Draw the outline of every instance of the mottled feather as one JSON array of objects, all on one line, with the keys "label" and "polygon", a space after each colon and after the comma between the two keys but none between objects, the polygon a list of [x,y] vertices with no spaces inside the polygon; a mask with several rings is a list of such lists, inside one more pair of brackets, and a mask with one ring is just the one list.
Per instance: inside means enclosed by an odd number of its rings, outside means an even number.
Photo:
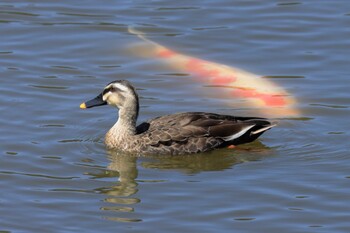
[{"label": "mottled feather", "polygon": [[[180,154],[202,152],[208,151],[218,147],[221,147],[232,144],[236,145],[244,143],[250,140],[250,132],[254,129],[258,129],[269,125],[271,123],[262,118],[242,117],[235,117],[227,115],[221,115],[212,113],[194,112],[187,112],[158,117],[147,122],[140,124],[137,128],[137,135],[140,143],[147,141],[144,146],[145,151],[152,151],[158,153],[163,153]],[[247,127],[251,127],[245,134],[242,141],[236,139],[228,142],[224,139],[232,135],[237,134]]]},{"label": "mottled feather", "polygon": [[136,127],[136,122],[139,111],[139,100],[135,88],[127,81],[123,80],[120,80],[109,83],[102,92],[96,98],[81,105],[85,108],[89,108],[108,104],[119,108],[119,118],[115,125],[110,129],[106,135],[105,140],[107,147],[120,150],[127,152],[141,154],[170,154],[174,155],[195,153],[208,151],[217,148],[241,144],[253,141],[267,130],[274,126],[270,122],[263,118],[249,117],[238,117],[227,115],[221,115],[212,113],[196,112],[179,113],[175,114],[158,117],[143,123]]}]

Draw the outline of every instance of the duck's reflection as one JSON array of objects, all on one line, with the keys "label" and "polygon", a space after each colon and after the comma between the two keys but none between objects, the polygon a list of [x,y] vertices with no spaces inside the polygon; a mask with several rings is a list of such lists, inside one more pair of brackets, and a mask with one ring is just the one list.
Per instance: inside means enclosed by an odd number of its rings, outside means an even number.
[{"label": "duck's reflection", "polygon": [[109,220],[128,222],[143,221],[135,216],[135,208],[137,203],[141,202],[141,198],[137,194],[139,188],[138,183],[147,181],[138,178],[138,169],[174,169],[189,174],[193,174],[205,171],[218,171],[232,168],[236,164],[248,161],[252,161],[259,160],[266,155],[271,154],[271,150],[267,148],[259,142],[255,142],[253,148],[252,145],[235,150],[218,150],[208,153],[185,156],[159,156],[137,157],[114,151],[108,151],[110,162],[108,169],[111,172],[116,173],[120,180],[115,185],[108,188],[104,188],[102,193],[108,196],[105,200],[107,206],[101,207],[102,210],[118,212],[123,212],[123,217],[105,217]]},{"label": "duck's reflection", "polygon": [[109,157],[111,162],[107,168],[110,171],[119,173],[117,175],[119,178],[119,182],[112,186],[108,188],[103,189],[102,193],[109,196],[103,200],[107,204],[100,209],[111,212],[124,212],[123,217],[106,216],[105,218],[109,220],[121,222],[137,222],[142,220],[131,216],[134,211],[134,205],[140,202],[140,199],[134,196],[138,191],[138,185],[136,179],[138,175],[137,165],[137,158],[133,156],[129,156],[110,151],[109,152]]}]

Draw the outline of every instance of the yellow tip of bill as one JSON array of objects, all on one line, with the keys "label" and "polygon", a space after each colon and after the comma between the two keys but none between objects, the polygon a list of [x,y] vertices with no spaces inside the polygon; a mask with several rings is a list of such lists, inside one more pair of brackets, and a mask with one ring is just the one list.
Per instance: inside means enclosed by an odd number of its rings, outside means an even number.
[{"label": "yellow tip of bill", "polygon": [[81,104],[80,105],[81,110],[82,109],[86,109],[86,105],[87,104],[83,103]]}]

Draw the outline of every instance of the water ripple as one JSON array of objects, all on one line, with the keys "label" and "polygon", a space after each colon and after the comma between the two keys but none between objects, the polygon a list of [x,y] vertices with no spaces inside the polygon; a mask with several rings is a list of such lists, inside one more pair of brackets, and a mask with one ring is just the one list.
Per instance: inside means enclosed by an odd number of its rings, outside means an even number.
[{"label": "water ripple", "polygon": [[[271,1],[191,1],[130,1],[110,2],[88,1],[83,3],[70,1],[5,1],[0,6],[1,43],[0,58],[2,76],[0,88],[1,159],[0,168],[0,202],[1,230],[5,232],[40,232],[44,229],[54,229],[58,232],[209,232],[281,232],[349,232],[349,186],[350,179],[349,164],[349,75],[349,2],[345,1]],[[136,158],[109,153],[103,144],[103,135],[113,124],[117,115],[115,109],[104,107],[83,111],[78,108],[80,103],[98,94],[105,84],[116,79],[126,79],[134,83],[141,96],[140,121],[160,115],[185,111],[206,111],[248,116],[258,116],[256,109],[247,109],[243,99],[222,99],[218,88],[206,88],[193,82],[188,73],[176,73],[172,67],[166,67],[157,59],[146,60],[124,49],[130,44],[140,42],[139,38],[126,32],[129,25],[140,27],[150,39],[182,53],[203,59],[234,66],[260,74],[284,87],[297,98],[303,115],[297,118],[274,119],[279,125],[265,134],[259,141],[231,150],[225,149],[189,157],[144,157]],[[140,45],[134,52],[139,55],[144,51]]]},{"label": "water ripple", "polygon": [[26,173],[20,172],[4,171],[0,171],[0,174],[9,175],[20,175],[32,177],[36,177],[50,179],[64,180],[68,180],[77,179],[81,177],[69,176],[71,177],[54,176],[40,174]]}]

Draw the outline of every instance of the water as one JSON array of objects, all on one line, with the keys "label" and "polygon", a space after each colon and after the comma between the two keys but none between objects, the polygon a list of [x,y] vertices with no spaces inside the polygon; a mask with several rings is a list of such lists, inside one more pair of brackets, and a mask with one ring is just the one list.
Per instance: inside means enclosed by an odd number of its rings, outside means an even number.
[{"label": "water", "polygon": [[[13,1],[0,2],[0,42],[1,98],[0,228],[2,232],[242,232],[350,232],[350,211],[349,104],[350,5],[348,1],[215,1],[89,1],[81,2]],[[260,141],[232,150],[222,150],[190,157],[136,158],[115,155],[105,150],[102,140],[105,132],[115,121],[115,109],[103,107],[85,111],[79,110],[79,104],[98,94],[105,84],[116,79],[128,79],[138,87],[141,98],[141,120],[168,113],[192,110],[246,115],[252,113],[247,109],[234,109],[225,104],[228,100],[206,97],[201,84],[194,83],[188,75],[180,74],[156,61],[135,56],[127,51],[127,46],[140,40],[127,32],[128,25],[134,25],[146,33],[149,38],[183,53],[204,59],[238,67],[272,78],[298,98],[303,115],[297,119],[280,119],[279,126],[263,135]]]}]

